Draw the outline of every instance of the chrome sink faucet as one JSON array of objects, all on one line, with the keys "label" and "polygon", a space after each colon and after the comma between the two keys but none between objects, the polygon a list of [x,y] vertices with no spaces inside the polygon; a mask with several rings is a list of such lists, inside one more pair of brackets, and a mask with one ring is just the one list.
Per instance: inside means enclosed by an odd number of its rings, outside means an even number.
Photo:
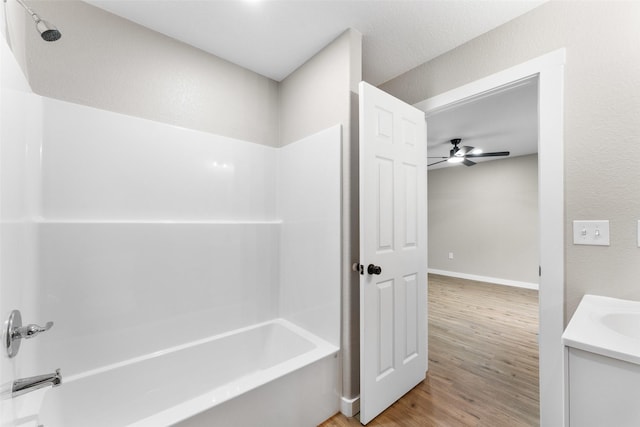
[{"label": "chrome sink faucet", "polygon": [[60,369],[57,369],[54,373],[20,379],[14,380],[12,388],[12,398],[14,398],[22,395],[48,386],[55,387],[59,386],[62,382],[62,377],[60,373]]}]

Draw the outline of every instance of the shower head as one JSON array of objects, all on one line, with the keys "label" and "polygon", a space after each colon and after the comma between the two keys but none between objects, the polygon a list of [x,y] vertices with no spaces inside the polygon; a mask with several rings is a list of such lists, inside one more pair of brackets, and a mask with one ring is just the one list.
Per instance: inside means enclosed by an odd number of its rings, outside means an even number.
[{"label": "shower head", "polygon": [[45,20],[36,21],[36,27],[40,34],[43,40],[50,42],[55,41],[61,38],[61,34],[59,30],[55,26],[49,22]]},{"label": "shower head", "polygon": [[[40,34],[43,40],[50,42],[55,41],[61,38],[61,33],[54,25],[47,21],[42,19],[27,5],[21,0],[16,0],[31,16],[36,24],[36,28]],[[8,0],[4,0],[5,2]]]}]

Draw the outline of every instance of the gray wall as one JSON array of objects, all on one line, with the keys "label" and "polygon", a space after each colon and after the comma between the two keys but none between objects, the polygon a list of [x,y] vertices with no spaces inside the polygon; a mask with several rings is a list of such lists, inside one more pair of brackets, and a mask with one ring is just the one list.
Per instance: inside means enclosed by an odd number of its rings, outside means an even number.
[{"label": "gray wall", "polygon": [[[458,166],[433,170],[428,172],[429,268],[433,269],[538,284],[538,169],[537,155],[529,155],[476,164],[472,167]],[[454,258],[448,259],[449,252],[453,252]]]},{"label": "gray wall", "polygon": [[351,263],[358,258],[359,247],[358,243],[358,172],[357,137],[354,133],[357,129],[357,84],[361,81],[362,35],[354,30],[348,30],[281,82],[279,108],[281,143],[285,145],[335,124],[342,124],[342,280],[343,284],[342,301],[342,323],[343,395],[349,399],[359,395],[359,277],[350,270]]},{"label": "gray wall", "polygon": [[282,81],[280,85],[280,96],[279,111],[281,144],[285,145],[339,123],[343,123],[343,137],[348,140],[350,124],[350,91],[356,91],[362,74],[361,61],[354,61],[354,58],[361,58],[362,35],[354,30],[347,30],[335,40]]},{"label": "gray wall", "polygon": [[[640,2],[573,2],[552,0],[524,15],[384,84],[381,88],[410,103],[415,103],[562,47],[566,48],[564,123],[565,220],[566,319],[572,315],[583,294],[590,293],[629,299],[640,300],[640,250],[637,246],[637,222],[640,218],[640,168],[636,165],[640,154],[640,48]],[[572,221],[577,219],[610,219],[611,247],[572,246]]]},{"label": "gray wall", "polygon": [[7,14],[5,34],[33,89],[37,94],[76,103],[267,145],[278,146],[278,83],[200,50],[80,1],[51,1],[29,2],[41,16],[55,24],[63,34],[61,39],[53,43],[44,42],[35,31],[31,17],[13,0],[1,5],[5,7]]}]

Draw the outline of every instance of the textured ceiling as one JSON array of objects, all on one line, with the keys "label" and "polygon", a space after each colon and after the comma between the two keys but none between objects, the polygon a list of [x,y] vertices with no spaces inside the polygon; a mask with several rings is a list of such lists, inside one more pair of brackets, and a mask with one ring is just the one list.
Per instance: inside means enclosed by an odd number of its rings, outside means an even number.
[{"label": "textured ceiling", "polygon": [[378,85],[421,64],[542,4],[546,0],[423,0],[419,1],[401,0],[207,0],[85,0],[96,6],[209,52],[237,64],[278,81],[283,79],[323,47],[348,28],[355,28],[363,34],[363,78],[371,84]]},{"label": "textured ceiling", "polygon": [[[428,156],[433,157],[441,156],[447,157],[452,146],[450,140],[454,138],[462,138],[461,145],[471,146],[480,148],[485,152],[510,151],[510,157],[537,153],[538,137],[538,88],[537,79],[531,79],[506,90],[500,90],[469,102],[464,102],[428,115],[427,119],[428,147]],[[429,170],[445,167],[466,167],[462,165],[445,162],[429,167]],[[472,158],[477,163],[505,158],[506,157]],[[439,159],[429,159],[429,165]]]}]

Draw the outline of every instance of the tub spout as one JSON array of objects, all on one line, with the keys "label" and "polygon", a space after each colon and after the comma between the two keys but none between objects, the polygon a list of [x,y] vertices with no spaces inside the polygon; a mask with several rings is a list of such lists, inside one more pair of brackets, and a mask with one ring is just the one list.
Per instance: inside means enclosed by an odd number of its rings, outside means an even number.
[{"label": "tub spout", "polygon": [[60,369],[56,369],[55,373],[37,376],[15,380],[13,383],[12,392],[12,397],[17,397],[30,392],[47,386],[56,387],[62,383],[62,377],[60,373]]}]

